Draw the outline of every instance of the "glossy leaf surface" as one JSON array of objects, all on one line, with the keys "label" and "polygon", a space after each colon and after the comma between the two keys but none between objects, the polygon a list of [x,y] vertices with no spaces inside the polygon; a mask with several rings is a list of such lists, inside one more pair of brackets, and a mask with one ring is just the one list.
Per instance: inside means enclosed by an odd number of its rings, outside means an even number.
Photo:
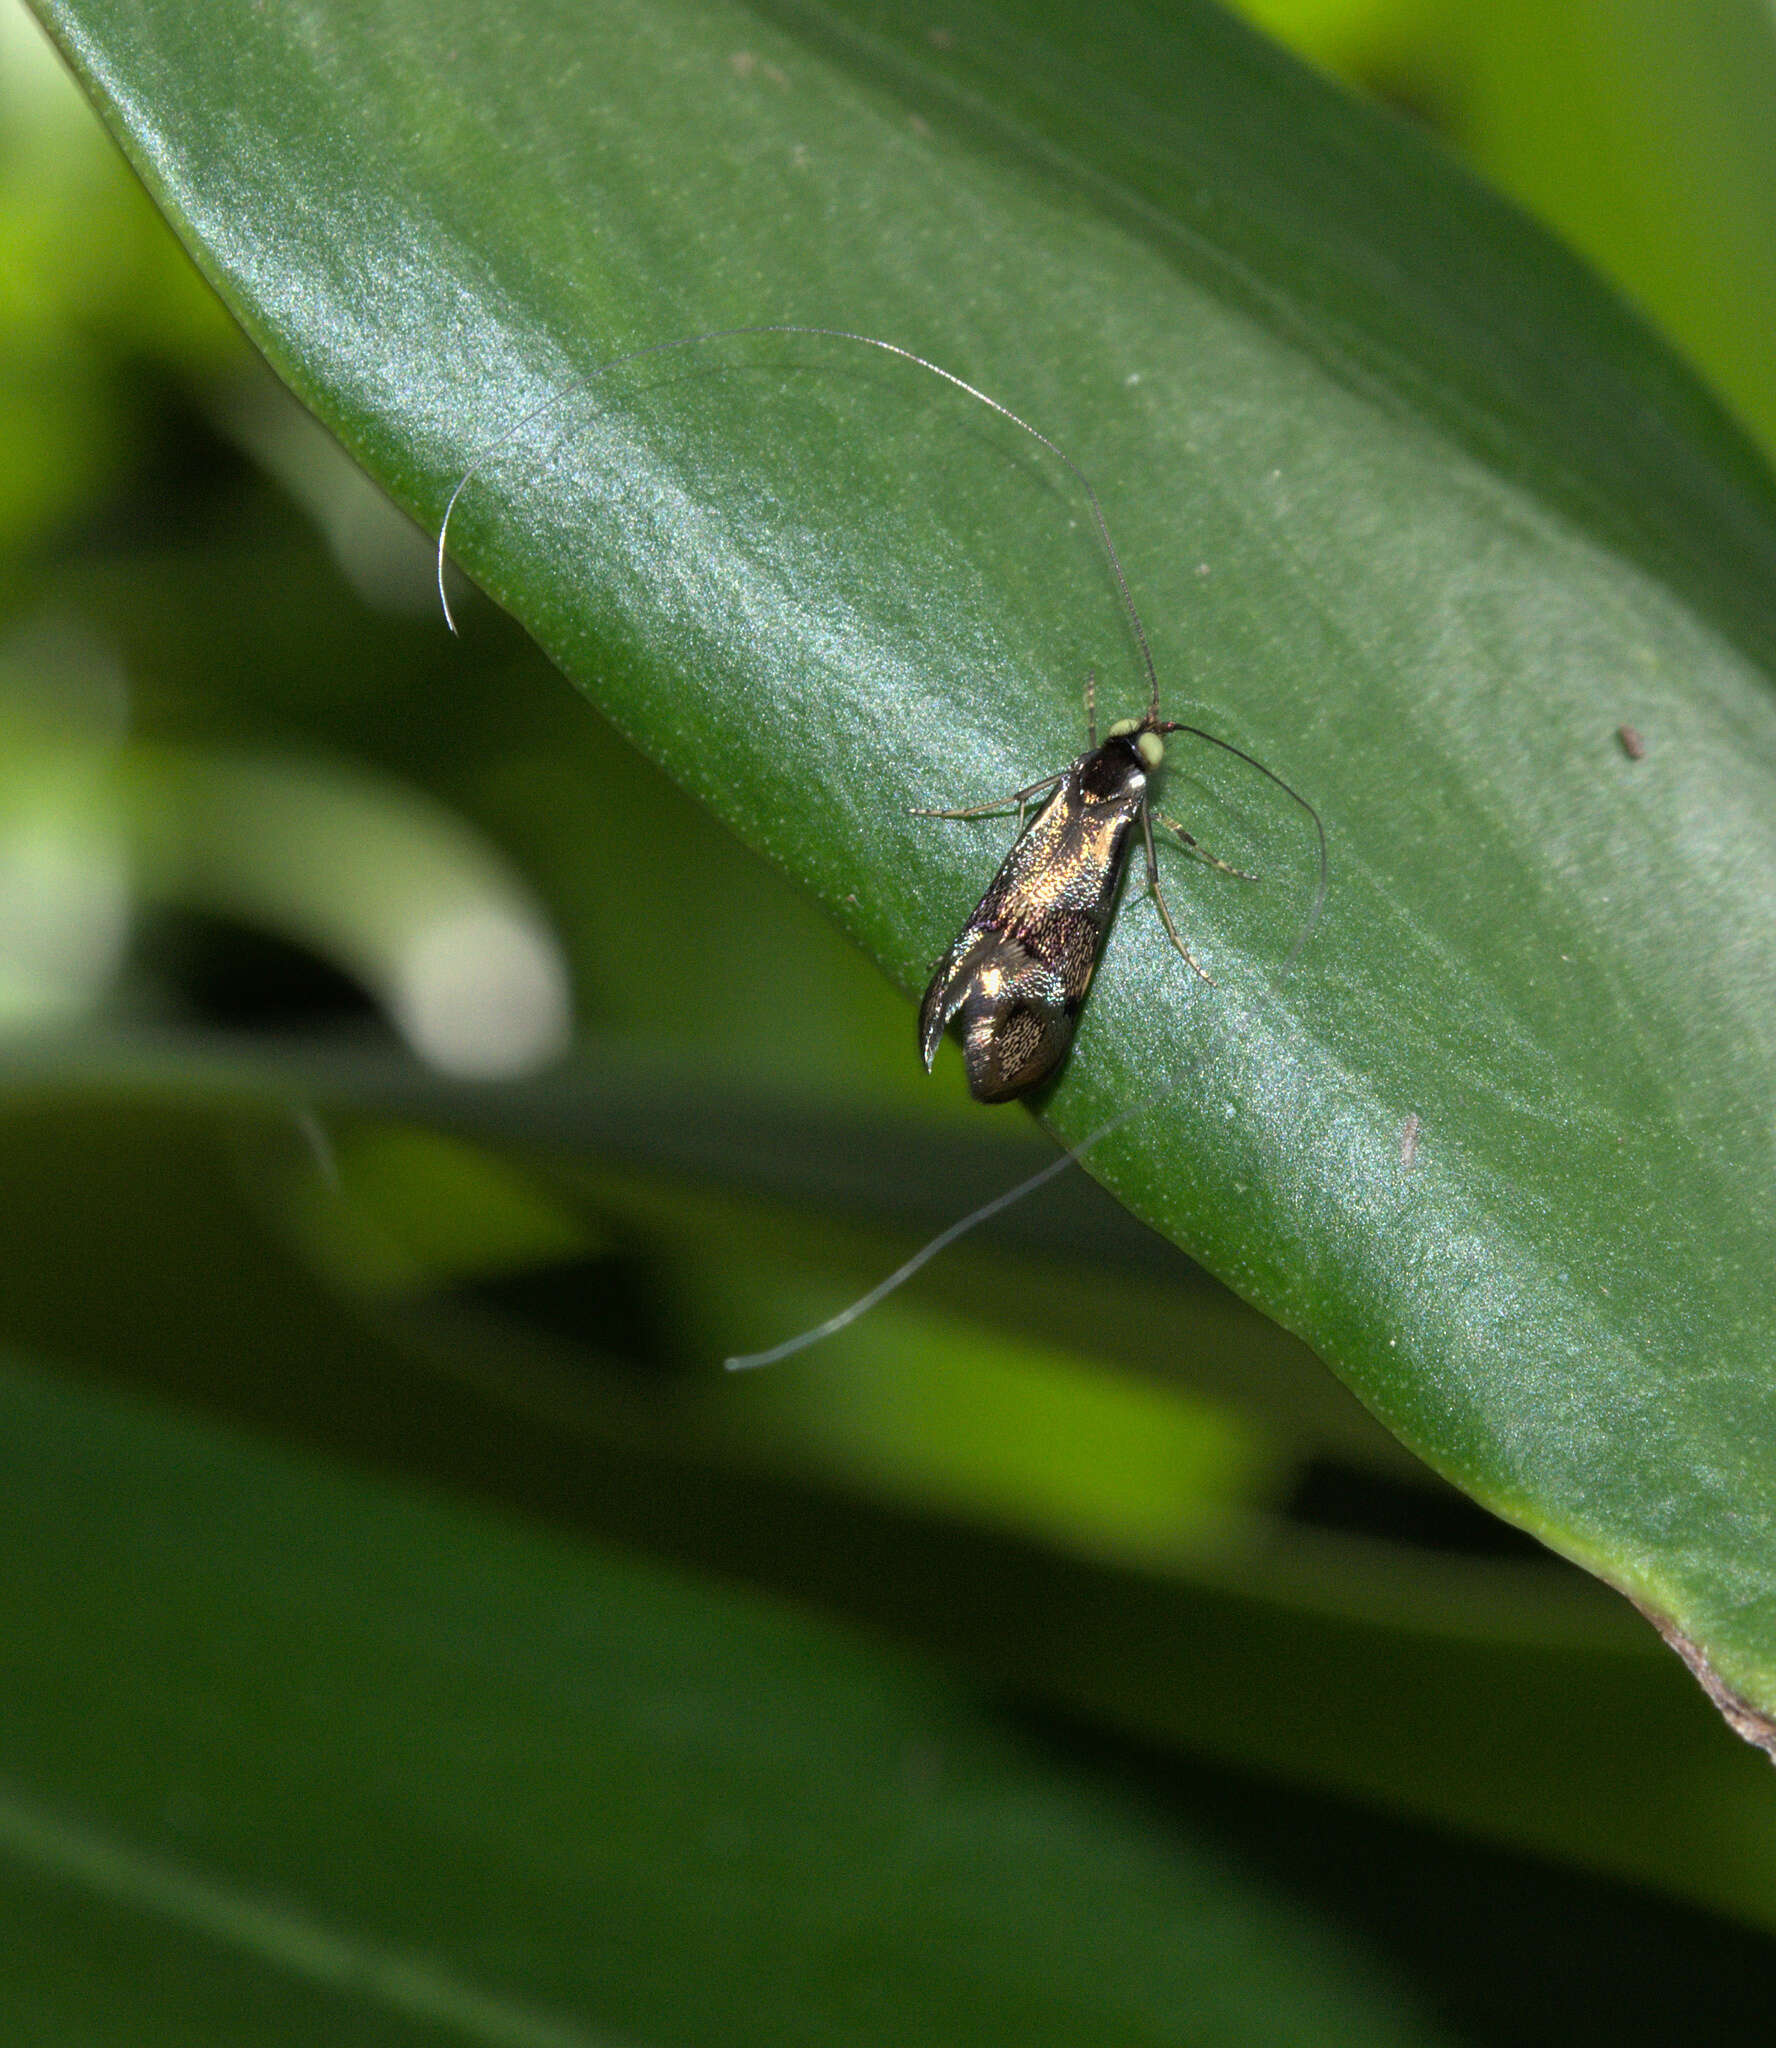
[{"label": "glossy leaf surface", "polygon": [[[88,0],[44,9],[207,271],[285,377],[422,519],[514,419],[611,353],[721,324],[796,317],[886,334],[979,381],[1057,438],[1101,482],[1175,714],[1199,717],[1306,789],[1331,823],[1333,894],[1295,975],[1273,988],[1312,874],[1288,808],[1216,756],[1180,757],[1170,800],[1217,848],[1264,869],[1260,891],[1177,867],[1172,900],[1219,986],[1193,988],[1138,905],[1121,920],[1052,1118],[1066,1135],[1181,1074],[1183,1087],[1099,1156],[1124,1198],[1324,1355],[1406,1441],[1462,1485],[1668,1617],[1741,1695],[1776,1704],[1775,1199],[1776,901],[1776,524],[1768,480],[1680,372],[1558,252],[1422,149],[1199,8],[1034,18],[964,7],[938,33],[890,10],[388,6],[261,13],[236,37],[173,5]],[[1078,749],[1080,674],[1095,664],[1119,709],[1141,689],[1073,484],[1014,433],[914,372],[843,344],[774,338],[728,342],[637,363],[503,445],[462,507],[461,554],[617,724],[821,899],[912,990],[999,858],[1005,828],[906,817],[1017,786]],[[653,945],[686,945],[720,906],[698,903]]]}]

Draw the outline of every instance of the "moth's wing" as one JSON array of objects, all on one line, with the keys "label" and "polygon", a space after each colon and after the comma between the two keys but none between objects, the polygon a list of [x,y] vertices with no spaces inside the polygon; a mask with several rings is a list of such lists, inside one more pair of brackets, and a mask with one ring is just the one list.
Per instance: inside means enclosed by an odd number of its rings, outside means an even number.
[{"label": "moth's wing", "polygon": [[946,1027],[977,987],[979,975],[990,968],[992,951],[1011,914],[1025,916],[1033,899],[1030,879],[1039,864],[1065,791],[1058,791],[1016,839],[969,919],[934,971],[921,1005],[919,1028],[921,1054],[929,1073]]},{"label": "moth's wing", "polygon": [[984,1104],[1018,1099],[1044,1082],[1063,1059],[1073,1037],[1084,986],[1075,994],[1057,969],[1036,957],[1018,939],[994,933],[992,951],[960,1004],[962,1050],[970,1093]]},{"label": "moth's wing", "polygon": [[945,1030],[970,993],[984,953],[997,942],[997,934],[983,930],[972,920],[958,937],[936,969],[922,1001],[919,1024],[919,1042],[924,1065],[929,1073]]}]

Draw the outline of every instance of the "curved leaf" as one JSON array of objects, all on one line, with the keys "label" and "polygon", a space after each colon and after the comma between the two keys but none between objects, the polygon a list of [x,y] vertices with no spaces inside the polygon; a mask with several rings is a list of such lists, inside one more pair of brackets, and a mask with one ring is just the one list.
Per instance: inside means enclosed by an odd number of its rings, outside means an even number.
[{"label": "curved leaf", "polygon": [[[1124,914],[1051,1118],[1066,1135],[1182,1076],[1178,1090],[1094,1156],[1124,1198],[1323,1354],[1399,1434],[1447,1474],[1654,1609],[1738,1696],[1776,1708],[1776,1415],[1773,1235],[1776,511],[1766,476],[1675,366],[1551,245],[1396,128],[1340,99],[1202,7],[1020,18],[964,7],[938,36],[890,9],[388,5],[255,16],[239,36],[162,0],[65,0],[43,9],[212,279],[286,378],[422,518],[512,421],[614,351],[722,324],[797,317],[889,335],[980,381],[1056,437],[1102,482],[1169,695],[1309,791],[1332,825],[1333,893],[1295,976],[1272,988],[1309,874],[1301,837],[1260,787],[1212,759],[1171,797],[1216,845],[1264,867],[1262,892],[1180,869],[1172,899],[1219,986],[1192,987],[1144,910]],[[975,801],[1057,766],[1079,747],[1078,678],[1094,662],[1120,711],[1141,689],[1070,478],[934,381],[841,344],[741,339],[636,364],[502,445],[462,509],[462,557],[624,729],[821,898],[912,989],[992,870],[1006,828],[909,819],[909,806]],[[720,906],[687,902],[683,927],[645,942],[683,947]]]}]

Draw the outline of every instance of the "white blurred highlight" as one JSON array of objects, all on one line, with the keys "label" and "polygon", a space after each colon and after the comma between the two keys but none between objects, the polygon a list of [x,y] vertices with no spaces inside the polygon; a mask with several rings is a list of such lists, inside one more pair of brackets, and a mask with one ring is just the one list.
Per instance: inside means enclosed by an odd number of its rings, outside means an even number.
[{"label": "white blurred highlight", "polygon": [[65,786],[8,810],[0,825],[0,1026],[26,1028],[86,1012],[103,996],[121,966],[131,927],[132,877],[126,850],[102,811],[89,801],[81,804]]},{"label": "white blurred highlight", "polygon": [[447,1075],[467,1079],[505,1079],[532,1071],[564,1053],[571,1033],[571,1004],[565,968],[552,934],[514,905],[489,901],[465,905],[414,933],[393,963],[388,997],[392,1018],[419,1056]]}]

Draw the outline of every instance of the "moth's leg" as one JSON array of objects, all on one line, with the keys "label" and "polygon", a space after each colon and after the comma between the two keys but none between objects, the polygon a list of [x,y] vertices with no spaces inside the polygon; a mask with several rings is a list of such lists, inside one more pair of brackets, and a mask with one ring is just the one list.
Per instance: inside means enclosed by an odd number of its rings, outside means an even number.
[{"label": "moth's leg", "polygon": [[1037,795],[1050,793],[1062,780],[1064,775],[1057,773],[999,799],[961,809],[912,809],[908,815],[955,820],[964,820],[1004,812],[1015,807],[1018,811],[1020,832],[1026,805]]},{"label": "moth's leg", "polygon": [[1088,746],[1090,751],[1095,751],[1097,747],[1095,720],[1095,670],[1088,670],[1085,688],[1085,701],[1088,732]]},{"label": "moth's leg", "polygon": [[1164,814],[1158,814],[1161,826],[1206,864],[1224,873],[1239,879],[1254,880],[1261,879],[1257,875],[1239,869],[1209,853],[1194,836],[1174,820]]},{"label": "moth's leg", "polygon": [[1213,985],[1213,978],[1192,955],[1181,939],[1173,921],[1161,889],[1148,805],[1142,804],[1140,813],[1145,847],[1148,887],[1166,932],[1176,950],[1189,967],[1206,983]]}]

